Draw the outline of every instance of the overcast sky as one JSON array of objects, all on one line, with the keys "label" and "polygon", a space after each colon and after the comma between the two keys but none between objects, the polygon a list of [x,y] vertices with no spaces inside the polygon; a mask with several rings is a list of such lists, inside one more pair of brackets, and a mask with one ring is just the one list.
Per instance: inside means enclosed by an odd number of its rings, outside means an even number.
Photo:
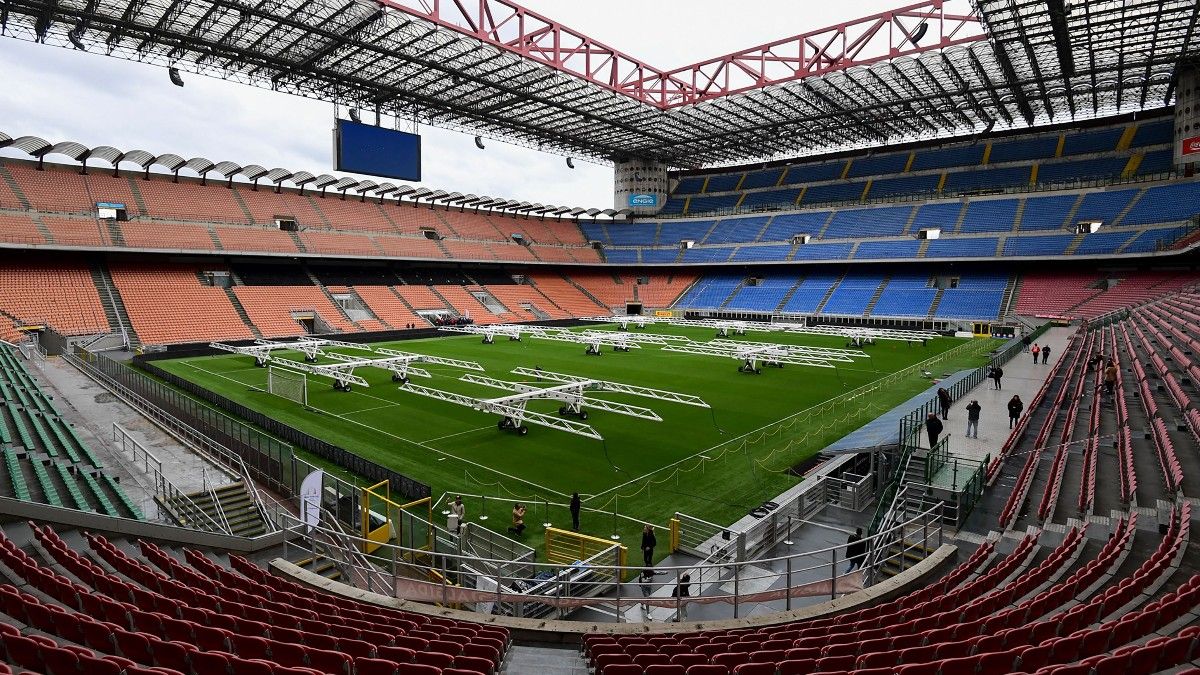
[{"label": "overcast sky", "polygon": [[[223,160],[318,173],[331,171],[333,105],[185,73],[186,87],[174,88],[161,68],[5,38],[0,40],[0,130],[12,136],[35,135],[51,141],[74,140],[89,146],[101,145]],[[676,67],[905,4],[902,0],[837,0],[753,0],[739,3],[720,0],[528,0],[523,5],[661,69]],[[577,160],[575,170],[568,170],[563,158],[488,140],[486,151],[475,149],[472,136],[422,126],[424,185],[454,191],[513,198],[551,204],[605,207],[612,205],[611,168]]]}]

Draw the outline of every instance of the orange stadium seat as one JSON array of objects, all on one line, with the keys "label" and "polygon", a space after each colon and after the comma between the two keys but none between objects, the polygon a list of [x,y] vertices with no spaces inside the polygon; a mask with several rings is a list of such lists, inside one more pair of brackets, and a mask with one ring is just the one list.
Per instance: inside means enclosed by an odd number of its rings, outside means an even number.
[{"label": "orange stadium seat", "polygon": [[520,262],[537,260],[529,249],[525,246],[514,243],[507,243],[493,242],[483,244],[492,254],[497,260]]},{"label": "orange stadium seat", "polygon": [[494,255],[487,245],[476,241],[462,241],[451,239],[446,239],[441,242],[450,254],[451,258],[459,260],[492,261],[496,259]]},{"label": "orange stadium seat", "polygon": [[294,253],[299,251],[292,236],[288,233],[269,227],[213,227],[224,250],[245,251],[264,251]]},{"label": "orange stadium seat", "polygon": [[489,285],[484,288],[510,310],[516,317],[513,321],[532,321],[539,320],[538,316],[523,308],[522,304],[530,304],[553,319],[560,319],[573,318],[569,314],[550,302],[535,287],[522,285]]},{"label": "orange stadium seat", "polygon": [[409,305],[396,294],[390,286],[356,286],[354,290],[366,305],[383,321],[395,328],[401,328],[407,324],[414,323],[420,326],[428,325],[426,321],[410,309]]},{"label": "orange stadium seat", "polygon": [[127,246],[139,248],[159,248],[189,250],[214,250],[215,246],[208,226],[203,225],[154,223],[144,222],[126,222],[121,224],[121,230]]},{"label": "orange stadium seat", "polygon": [[23,262],[12,261],[0,267],[0,310],[24,322],[40,324],[44,322],[60,333],[71,335],[99,333],[107,333],[110,329],[100,298],[91,276],[91,272],[83,263]]},{"label": "orange stadium seat", "polygon": [[233,190],[246,206],[256,224],[272,224],[278,216],[294,218],[301,227],[319,227],[328,226],[320,214],[313,206],[309,195],[304,195],[288,190],[282,190],[277,195],[271,187],[261,186],[256,191],[248,185],[235,183]]},{"label": "orange stadium seat", "polygon": [[30,216],[23,214],[0,214],[0,240],[7,243],[28,244],[45,244],[47,241]]},{"label": "orange stadium seat", "polygon": [[162,344],[216,340],[254,338],[254,334],[241,318],[223,289],[202,284],[198,276],[200,268],[190,265],[144,264],[123,264],[111,263],[109,267],[115,285],[120,294],[135,332],[143,344]]},{"label": "orange stadium seat", "polygon": [[78,168],[53,165],[47,165],[45,170],[40,171],[31,165],[6,162],[5,167],[33,208],[43,211],[58,212],[91,212],[94,208],[94,203],[89,197],[86,183]]},{"label": "orange stadium seat", "polygon": [[509,239],[508,235],[496,228],[486,216],[477,213],[438,209],[433,211],[436,216],[445,222],[457,238],[480,241],[480,240],[505,241]]},{"label": "orange stadium seat", "polygon": [[446,299],[460,315],[469,316],[478,324],[502,323],[507,320],[492,313],[463,287],[455,285],[439,285],[431,287]]},{"label": "orange stadium seat", "polygon": [[529,276],[537,288],[563,310],[574,317],[589,317],[608,313],[608,309],[592,300],[569,281],[556,274],[550,273],[536,273]]},{"label": "orange stadium seat", "polygon": [[365,235],[360,234],[338,233],[326,231],[307,231],[299,233],[299,237],[308,252],[327,254],[362,255],[374,256],[381,255],[381,251],[374,245],[372,239]]},{"label": "orange stadium seat", "polygon": [[336,330],[355,333],[356,327],[346,319],[321,290],[314,286],[234,286],[233,291],[253,323],[265,337],[280,337],[304,334],[302,327],[292,316],[293,311],[315,311],[324,322]]},{"label": "orange stadium seat", "polygon": [[433,228],[443,236],[449,236],[449,232],[443,221],[436,215],[435,211],[427,207],[415,206],[407,204],[401,205],[388,204],[383,207],[391,221],[395,222],[401,232],[409,234],[418,234],[422,228]]},{"label": "orange stadium seat", "polygon": [[397,294],[414,309],[423,310],[438,310],[447,311],[451,308],[427,286],[404,285],[394,287]]},{"label": "orange stadium seat", "polygon": [[335,229],[382,233],[395,233],[400,231],[389,219],[379,203],[370,199],[363,201],[350,197],[343,201],[340,196],[329,195],[323,198],[315,195],[312,202]]},{"label": "orange stadium seat", "polygon": [[142,211],[132,190],[129,177],[125,176],[114,177],[111,173],[96,170],[92,170],[88,175],[84,177],[91,207],[100,202],[119,203],[125,205],[127,213],[131,215],[141,215]]},{"label": "orange stadium seat", "polygon": [[396,236],[377,236],[375,241],[378,247],[383,251],[384,255],[409,258],[446,259],[446,255],[437,242],[422,237]]},{"label": "orange stadium seat", "polygon": [[150,215],[171,219],[243,223],[249,222],[247,215],[239,205],[232,191],[222,183],[209,183],[205,185],[185,179],[175,183],[162,176],[152,176],[148,179],[135,179],[135,185],[142,196]]},{"label": "orange stadium seat", "polygon": [[107,229],[94,219],[71,219],[47,216],[43,216],[42,220],[54,239],[54,243],[69,246],[112,246],[111,237]]}]

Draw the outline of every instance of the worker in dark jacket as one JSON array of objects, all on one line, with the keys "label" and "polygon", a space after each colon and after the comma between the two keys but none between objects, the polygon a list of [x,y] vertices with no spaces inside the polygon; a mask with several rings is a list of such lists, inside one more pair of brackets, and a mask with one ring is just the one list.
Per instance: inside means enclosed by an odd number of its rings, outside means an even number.
[{"label": "worker in dark jacket", "polygon": [[977,400],[973,400],[965,407],[968,414],[968,422],[967,426],[966,437],[978,439],[978,425],[980,417],[981,407]]},{"label": "worker in dark jacket", "polygon": [[654,549],[657,543],[652,525],[645,525],[643,531],[641,546],[641,550],[643,555],[645,567],[652,567],[653,561]]},{"label": "worker in dark jacket", "polygon": [[1014,395],[1007,404],[1010,422],[1010,429],[1014,428],[1023,411],[1023,403],[1019,396],[1020,395]]},{"label": "worker in dark jacket", "polygon": [[943,426],[936,414],[932,412],[928,414],[925,424],[929,440],[930,448],[934,448],[937,444],[939,436],[943,429]]},{"label": "worker in dark jacket", "polygon": [[863,532],[861,527],[856,529],[856,532],[848,537],[845,554],[849,562],[847,573],[861,566],[862,562],[867,550],[867,543],[863,538]]},{"label": "worker in dark jacket", "polygon": [[942,420],[948,420],[948,412],[952,404],[951,396],[948,390],[944,388],[939,388],[937,391],[937,397],[941,414]]},{"label": "worker in dark jacket", "polygon": [[577,532],[579,529],[581,506],[581,499],[578,492],[574,492],[572,496],[569,507],[572,520],[572,530]]}]

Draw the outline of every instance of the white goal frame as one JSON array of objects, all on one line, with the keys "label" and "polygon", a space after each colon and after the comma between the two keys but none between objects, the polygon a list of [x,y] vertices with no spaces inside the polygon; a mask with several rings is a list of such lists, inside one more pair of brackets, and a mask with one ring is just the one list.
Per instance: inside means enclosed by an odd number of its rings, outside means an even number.
[{"label": "white goal frame", "polygon": [[[299,403],[303,406],[308,407],[308,401],[307,375],[303,372],[289,369],[268,363],[268,374],[267,389],[268,393]],[[278,391],[275,385],[277,373],[283,373],[287,376],[280,376],[280,379],[287,379],[294,382],[298,380],[300,384],[299,396],[285,394]]]}]

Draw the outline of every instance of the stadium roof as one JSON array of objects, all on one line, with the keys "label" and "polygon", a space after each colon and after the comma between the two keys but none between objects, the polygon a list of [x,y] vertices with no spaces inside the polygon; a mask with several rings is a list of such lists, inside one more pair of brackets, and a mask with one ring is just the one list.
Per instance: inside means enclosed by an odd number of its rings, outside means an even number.
[{"label": "stadium roof", "polygon": [[507,0],[266,0],[252,4],[233,0],[0,0],[0,23],[5,35],[177,68],[517,142],[546,150],[607,160],[628,156],[657,159],[679,168],[767,159],[1093,117],[1169,104],[1177,65],[1198,53],[1197,0],[971,0],[931,0],[672,70],[659,70]]}]

